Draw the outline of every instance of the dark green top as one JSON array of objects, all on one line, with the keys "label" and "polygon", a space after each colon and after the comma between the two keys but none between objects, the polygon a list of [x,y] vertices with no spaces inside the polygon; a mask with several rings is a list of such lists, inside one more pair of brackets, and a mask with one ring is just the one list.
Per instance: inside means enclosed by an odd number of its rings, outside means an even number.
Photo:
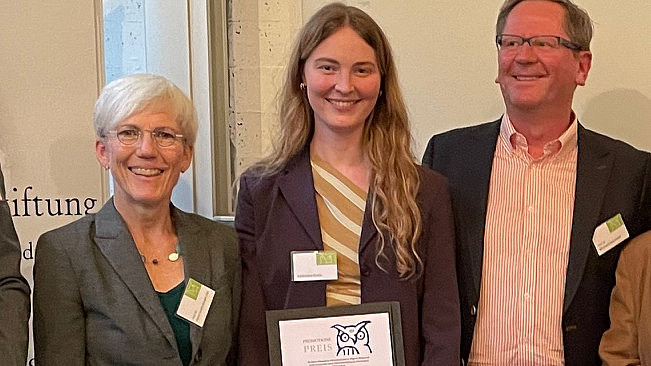
[{"label": "dark green top", "polygon": [[181,282],[175,287],[166,293],[157,292],[160,301],[169,321],[174,333],[180,357],[184,366],[189,366],[192,354],[192,348],[190,338],[190,328],[188,322],[180,317],[176,316],[176,312],[179,305],[185,289],[185,282]]}]

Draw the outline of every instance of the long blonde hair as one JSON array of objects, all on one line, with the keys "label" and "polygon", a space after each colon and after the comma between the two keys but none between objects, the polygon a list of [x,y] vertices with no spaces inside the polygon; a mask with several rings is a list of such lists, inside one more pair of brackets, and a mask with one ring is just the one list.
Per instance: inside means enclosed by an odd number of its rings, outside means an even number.
[{"label": "long blonde hair", "polygon": [[293,48],[284,82],[280,95],[280,131],[271,154],[256,164],[252,169],[262,176],[274,174],[283,169],[289,161],[305,149],[310,142],[314,131],[314,116],[306,95],[300,88],[305,62],[313,50],[325,39],[341,27],[348,26],[357,32],[375,51],[379,68],[382,76],[381,93],[365,124],[363,135],[364,146],[370,159],[372,172],[370,196],[373,222],[380,236],[375,262],[384,269],[379,260],[387,257],[384,250],[393,250],[395,254],[395,264],[401,278],[407,279],[422,272],[422,261],[417,251],[418,240],[421,234],[421,213],[416,200],[420,181],[414,158],[411,152],[411,138],[407,112],[399,86],[394,60],[386,36],[372,18],[360,9],[339,3],[332,3],[321,8],[303,27]]}]

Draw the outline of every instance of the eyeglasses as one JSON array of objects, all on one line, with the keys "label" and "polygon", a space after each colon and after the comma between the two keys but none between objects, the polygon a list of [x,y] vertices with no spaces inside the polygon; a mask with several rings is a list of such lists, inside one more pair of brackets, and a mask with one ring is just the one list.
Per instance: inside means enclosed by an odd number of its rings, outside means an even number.
[{"label": "eyeglasses", "polygon": [[503,34],[496,36],[496,43],[499,51],[512,51],[517,49],[525,43],[527,43],[536,50],[547,51],[560,48],[562,46],[574,51],[578,51],[583,50],[581,46],[568,40],[558,36],[546,35],[539,35],[525,38],[520,36],[507,34]]},{"label": "eyeglasses", "polygon": [[169,147],[176,143],[176,142],[184,139],[184,135],[175,133],[174,131],[168,128],[156,128],[153,130],[142,130],[132,127],[129,127],[118,130],[114,130],[108,131],[108,135],[116,137],[123,144],[128,146],[133,145],[139,141],[144,132],[149,132],[159,147]]}]

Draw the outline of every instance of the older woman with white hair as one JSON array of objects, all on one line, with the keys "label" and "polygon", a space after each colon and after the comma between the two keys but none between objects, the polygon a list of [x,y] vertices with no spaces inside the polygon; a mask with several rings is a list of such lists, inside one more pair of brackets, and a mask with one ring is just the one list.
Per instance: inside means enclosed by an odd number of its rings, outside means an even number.
[{"label": "older woman with white hair", "polygon": [[94,120],[96,134],[95,151],[100,164],[111,171],[114,181],[114,195],[98,212],[42,235],[38,240],[34,270],[34,334],[36,363],[42,365],[235,365],[234,343],[239,309],[240,271],[235,235],[232,229],[194,214],[182,212],[170,203],[172,191],[182,173],[190,167],[197,130],[197,116],[191,101],[171,81],[159,76],[137,73],[114,81],[104,88],[95,105]]}]

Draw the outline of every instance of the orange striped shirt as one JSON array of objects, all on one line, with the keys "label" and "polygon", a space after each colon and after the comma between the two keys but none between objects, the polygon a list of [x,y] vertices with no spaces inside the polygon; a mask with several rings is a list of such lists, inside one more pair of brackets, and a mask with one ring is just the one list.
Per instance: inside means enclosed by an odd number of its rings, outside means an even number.
[{"label": "orange striped shirt", "polygon": [[543,157],[534,159],[528,154],[526,137],[518,133],[505,114],[502,122],[493,162],[487,208],[481,287],[476,323],[468,365],[511,365],[515,366],[544,365],[564,365],[564,356],[561,323],[575,193],[577,154],[577,122],[573,120],[568,129],[556,140],[546,143]]}]

